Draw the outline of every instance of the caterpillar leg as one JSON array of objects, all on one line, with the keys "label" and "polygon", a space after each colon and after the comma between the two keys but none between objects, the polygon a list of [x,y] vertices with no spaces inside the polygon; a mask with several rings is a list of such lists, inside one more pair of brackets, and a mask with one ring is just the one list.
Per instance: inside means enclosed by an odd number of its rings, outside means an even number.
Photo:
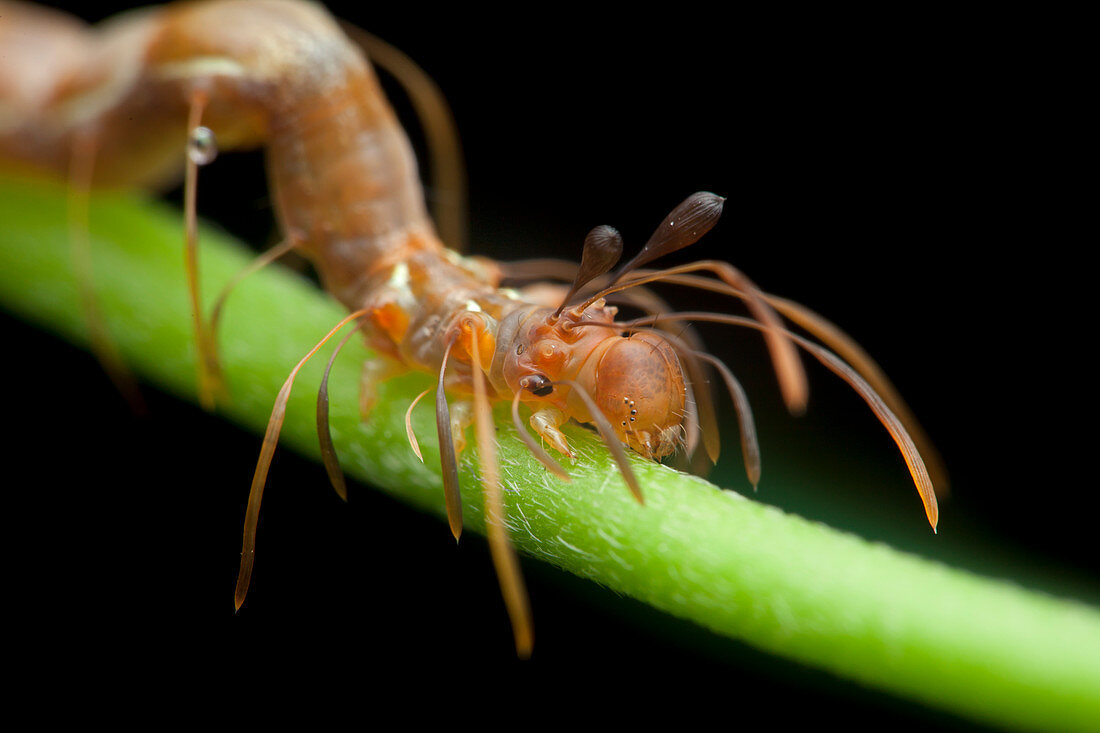
[{"label": "caterpillar leg", "polygon": [[529,421],[532,428],[543,439],[559,452],[569,457],[571,461],[575,459],[575,455],[569,446],[565,436],[560,430],[560,426],[567,422],[569,418],[563,411],[552,406],[547,405],[533,412]]},{"label": "caterpillar leg", "polygon": [[[565,482],[570,482],[571,478],[567,471],[563,468],[547,453],[543,447],[530,436],[520,418],[519,409],[519,404],[523,392],[518,392],[513,396],[512,407],[512,419],[518,436],[526,445],[534,457],[538,460],[549,470]],[[561,440],[565,442],[564,435]]]},{"label": "caterpillar leg", "polygon": [[460,456],[467,446],[466,431],[475,421],[475,412],[474,403],[467,399],[459,399],[450,403],[450,420],[453,442],[456,454]]},{"label": "caterpillar leg", "polygon": [[361,421],[367,421],[378,401],[378,384],[390,378],[407,372],[407,368],[395,359],[380,354],[376,358],[366,360],[363,365],[360,378],[359,407]]}]

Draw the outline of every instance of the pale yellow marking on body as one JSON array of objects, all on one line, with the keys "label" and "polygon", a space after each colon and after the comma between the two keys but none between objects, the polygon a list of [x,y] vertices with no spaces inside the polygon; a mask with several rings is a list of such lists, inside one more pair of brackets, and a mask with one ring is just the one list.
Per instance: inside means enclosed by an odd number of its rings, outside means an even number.
[{"label": "pale yellow marking on body", "polygon": [[247,75],[247,69],[236,60],[227,57],[210,56],[191,59],[185,61],[164,63],[155,67],[154,72],[157,77],[164,79],[183,79],[213,76],[242,77]]},{"label": "pale yellow marking on body", "polygon": [[399,262],[393,268],[387,286],[401,290],[407,290],[410,282],[410,275],[407,263],[403,262]]}]

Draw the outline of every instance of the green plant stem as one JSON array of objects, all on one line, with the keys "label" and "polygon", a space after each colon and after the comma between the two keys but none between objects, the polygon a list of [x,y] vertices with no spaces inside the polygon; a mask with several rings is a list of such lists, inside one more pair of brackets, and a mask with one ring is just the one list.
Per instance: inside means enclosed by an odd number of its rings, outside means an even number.
[{"label": "green plant stem", "polygon": [[[521,551],[725,635],[865,684],[978,720],[1021,729],[1095,730],[1100,721],[1100,613],[1085,605],[1048,597],[913,557],[777,510],[632,455],[647,500],[643,507],[634,502],[603,447],[583,428],[566,429],[579,454],[571,483],[559,482],[527,454],[501,411],[498,421],[501,465],[511,534]],[[107,324],[126,361],[142,378],[195,401],[195,360],[182,264],[182,216],[136,198],[101,196],[91,202],[96,289]],[[276,393],[293,365],[344,313],[336,303],[301,279],[275,266],[253,276],[236,289],[227,307],[220,339],[230,398],[218,408],[225,417],[262,433]],[[359,365],[368,353],[353,340],[334,368],[330,382],[333,439],[346,471],[412,504],[445,516],[430,403],[419,406],[413,422],[427,463],[418,461],[406,443],[403,420],[407,405],[432,382],[428,375],[412,374],[384,383],[372,420],[361,424],[356,413]],[[6,308],[74,342],[89,343],[71,267],[63,187],[37,182],[0,179],[0,300]],[[289,404],[281,445],[317,457],[313,402],[327,350],[302,372]],[[201,259],[207,308],[218,287],[246,264],[251,255],[214,231],[202,234]],[[468,529],[484,532],[474,449],[461,456],[461,476]]]}]

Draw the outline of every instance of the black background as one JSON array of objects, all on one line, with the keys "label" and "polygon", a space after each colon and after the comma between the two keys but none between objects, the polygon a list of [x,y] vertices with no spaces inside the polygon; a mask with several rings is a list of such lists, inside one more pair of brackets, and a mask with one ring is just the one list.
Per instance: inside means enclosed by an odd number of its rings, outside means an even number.
[{"label": "black background", "polygon": [[[761,346],[750,336],[706,329],[708,340],[743,378],[759,418],[766,473],[758,499],[924,555],[1096,603],[1099,595],[1090,484],[1080,477],[1094,430],[1074,425],[1093,403],[1083,336],[1057,326],[1077,306],[1066,285],[1078,263],[1063,221],[1076,200],[1054,163],[1069,149],[1049,90],[1034,69],[1036,39],[1006,18],[745,10],[714,14],[693,5],[604,15],[536,7],[498,12],[330,6],[334,11],[405,50],[436,80],[454,107],[469,169],[472,251],[503,259],[553,255],[575,259],[588,228],[609,222],[638,248],[668,210],[695,189],[728,196],[725,218],[704,242],[669,261],[714,257],[731,261],[767,290],[801,301],[840,324],[879,360],[940,447],[953,477],[954,495],[941,506],[940,534],[931,536],[892,443],[867,410],[824,370],[813,369],[810,413],[795,420],[782,412]],[[357,485],[347,506],[335,499],[320,467],[281,452],[275,461],[264,509],[256,582],[240,615],[230,607],[244,503],[260,440],[148,388],[149,416],[135,419],[90,357],[4,315],[11,424],[19,433],[9,463],[31,470],[9,486],[14,597],[35,622],[25,633],[49,660],[60,654],[79,667],[108,657],[202,699],[243,694],[240,710],[323,688],[368,710],[404,699],[391,691],[404,687],[424,701],[456,692],[482,720],[521,710],[567,715],[574,700],[597,700],[617,717],[716,708],[734,720],[766,710],[771,722],[845,720],[961,726],[959,722],[712,636],[533,562],[525,562],[539,635],[533,661],[517,663],[484,542],[469,536],[457,550],[444,524]],[[203,172],[200,211],[260,247],[273,235],[259,156],[225,155]],[[768,455],[852,477],[850,496],[769,495]],[[740,486],[737,450],[727,443],[726,485]],[[393,100],[420,144],[408,107],[396,90]],[[80,8],[91,21],[125,6]],[[676,301],[681,308],[701,304],[689,294]]]}]

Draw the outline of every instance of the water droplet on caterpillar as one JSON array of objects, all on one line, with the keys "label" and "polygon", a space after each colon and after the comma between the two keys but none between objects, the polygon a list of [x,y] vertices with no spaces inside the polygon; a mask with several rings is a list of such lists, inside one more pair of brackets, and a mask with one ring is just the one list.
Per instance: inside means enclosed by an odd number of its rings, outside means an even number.
[{"label": "water droplet on caterpillar", "polygon": [[209,128],[204,126],[197,126],[190,132],[187,145],[187,154],[189,159],[197,165],[202,166],[211,163],[217,156],[218,152],[217,145],[213,131]]}]

